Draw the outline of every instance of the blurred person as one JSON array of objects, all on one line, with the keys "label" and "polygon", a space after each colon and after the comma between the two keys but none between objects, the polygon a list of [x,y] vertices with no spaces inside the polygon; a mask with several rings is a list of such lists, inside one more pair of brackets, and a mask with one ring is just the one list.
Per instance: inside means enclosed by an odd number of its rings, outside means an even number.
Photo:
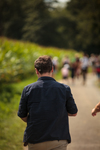
[{"label": "blurred person", "polygon": [[100,101],[92,110],[91,114],[93,115],[91,116],[96,116],[97,113],[100,112]]},{"label": "blurred person", "polygon": [[92,73],[95,74],[95,71],[96,59],[95,55],[92,53],[89,59],[89,64],[92,68]]},{"label": "blurred person", "polygon": [[98,59],[96,63],[95,70],[98,78],[98,82],[100,86],[100,56],[99,54]]},{"label": "blurred person", "polygon": [[72,61],[70,64],[70,69],[72,81],[72,84],[74,84],[75,76],[75,70],[76,68],[75,61]]},{"label": "blurred person", "polygon": [[83,86],[86,82],[87,74],[88,71],[89,59],[86,53],[84,53],[83,57],[81,59],[81,68],[83,80]]},{"label": "blurred person", "polygon": [[68,79],[69,73],[69,66],[70,65],[66,64],[62,67],[61,72],[63,80],[64,79]]},{"label": "blurred person", "polygon": [[68,56],[66,55],[62,60],[62,66],[66,65],[64,64],[69,64],[70,62],[70,60]]},{"label": "blurred person", "polygon": [[24,87],[21,98],[19,106],[18,115],[23,121],[27,123],[27,126],[24,133],[24,140],[23,140],[25,147],[28,143],[28,149],[31,150],[53,150],[57,150],[61,149],[66,150],[67,148],[68,143],[72,142],[71,141],[69,130],[68,116],[76,116],[78,111],[73,97],[71,93],[70,87],[64,84],[57,82],[53,77],[52,79],[53,70],[52,61],[50,57],[48,56],[40,56],[35,62],[34,64],[36,73],[38,77],[37,81]]},{"label": "blurred person", "polygon": [[76,57],[75,66],[75,77],[79,78],[79,77],[81,73],[81,62],[79,58],[80,57]]},{"label": "blurred person", "polygon": [[96,53],[95,58],[95,63],[97,63],[100,55],[97,55]]},{"label": "blurred person", "polygon": [[54,76],[57,72],[58,66],[58,56],[57,58],[56,56],[52,58],[53,70],[53,78]]}]

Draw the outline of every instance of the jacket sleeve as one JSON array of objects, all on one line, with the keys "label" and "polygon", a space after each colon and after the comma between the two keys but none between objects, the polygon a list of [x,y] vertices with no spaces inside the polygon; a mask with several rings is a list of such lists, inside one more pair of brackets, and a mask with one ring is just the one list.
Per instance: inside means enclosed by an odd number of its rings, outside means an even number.
[{"label": "jacket sleeve", "polygon": [[24,88],[22,93],[19,105],[18,114],[19,117],[22,118],[26,117],[28,112],[27,109],[27,98],[28,100],[26,93],[25,92],[25,88]]},{"label": "jacket sleeve", "polygon": [[78,111],[75,101],[71,92],[71,91],[70,87],[67,87],[66,101],[66,104],[67,112],[71,114],[76,114]]}]

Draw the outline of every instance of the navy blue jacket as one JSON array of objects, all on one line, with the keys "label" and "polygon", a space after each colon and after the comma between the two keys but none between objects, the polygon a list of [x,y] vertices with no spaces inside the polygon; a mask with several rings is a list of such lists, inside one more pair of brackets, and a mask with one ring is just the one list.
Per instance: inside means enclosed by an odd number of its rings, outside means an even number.
[{"label": "navy blue jacket", "polygon": [[33,143],[38,143],[46,141],[59,140],[67,140],[70,144],[71,140],[69,131],[68,114],[68,113],[73,114],[77,113],[77,107],[74,100],[70,89],[68,85],[62,84],[58,82],[54,79],[50,77],[40,77],[37,82],[31,84],[25,87],[22,93],[22,94],[19,106],[18,115],[19,117],[23,118],[27,116],[28,115],[27,125],[26,129],[24,133],[24,142]]}]

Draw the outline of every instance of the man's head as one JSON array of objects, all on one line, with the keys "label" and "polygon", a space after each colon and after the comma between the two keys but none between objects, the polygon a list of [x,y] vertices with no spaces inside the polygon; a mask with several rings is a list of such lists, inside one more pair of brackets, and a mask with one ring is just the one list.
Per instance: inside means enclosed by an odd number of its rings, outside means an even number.
[{"label": "man's head", "polygon": [[34,64],[35,68],[40,74],[49,73],[52,71],[52,62],[51,57],[44,55],[45,56],[41,56],[36,60]]}]

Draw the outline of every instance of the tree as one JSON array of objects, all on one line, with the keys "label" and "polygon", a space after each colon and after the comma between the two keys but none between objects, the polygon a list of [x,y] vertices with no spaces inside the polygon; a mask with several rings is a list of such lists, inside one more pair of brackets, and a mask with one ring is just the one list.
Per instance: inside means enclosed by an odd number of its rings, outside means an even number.
[{"label": "tree", "polygon": [[6,36],[12,38],[17,39],[21,39],[22,33],[22,27],[24,23],[23,20],[24,16],[22,6],[24,1],[22,0],[4,0],[0,2],[0,19],[1,17],[0,22],[0,35]]},{"label": "tree", "polygon": [[76,21],[77,27],[77,31],[78,31],[75,38],[76,38],[76,42],[75,47],[76,48],[79,50],[83,50],[88,52],[89,53],[93,52],[95,53],[99,53],[100,45],[100,20],[99,22],[100,14],[100,1],[98,0],[86,0],[82,1],[78,0],[71,0],[68,4],[66,9],[67,9],[74,18],[75,23]]},{"label": "tree", "polygon": [[44,26],[48,23],[48,20],[49,16],[48,11],[45,4],[43,0],[32,0],[28,1],[26,0],[25,3],[24,7],[25,17],[25,24],[23,28],[23,39],[26,40],[33,42],[40,43],[42,43],[44,39],[43,35],[44,33],[44,29],[43,31]]}]

